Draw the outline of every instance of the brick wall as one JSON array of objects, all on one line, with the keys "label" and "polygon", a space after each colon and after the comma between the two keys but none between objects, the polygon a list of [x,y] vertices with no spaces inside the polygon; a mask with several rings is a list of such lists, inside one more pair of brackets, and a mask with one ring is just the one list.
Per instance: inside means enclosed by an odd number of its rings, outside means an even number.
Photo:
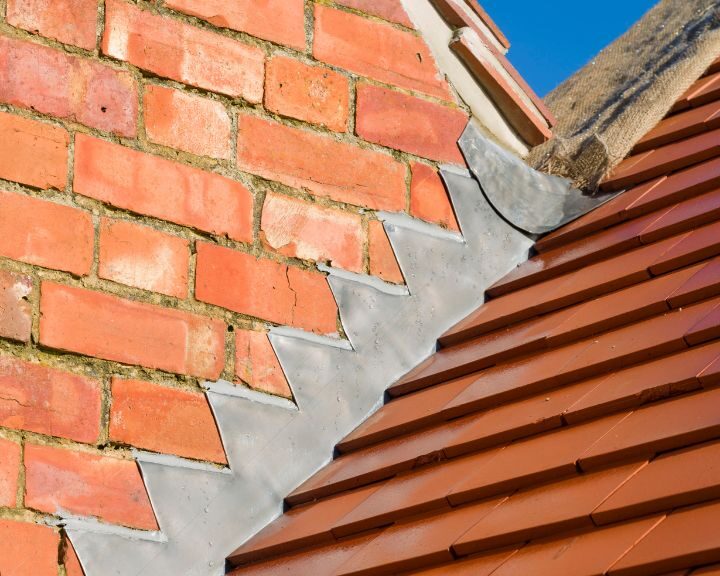
[{"label": "brick wall", "polygon": [[77,576],[82,573],[64,532],[46,525],[62,512],[145,530],[158,528],[131,447],[224,465],[225,453],[200,382],[222,378],[271,394],[292,396],[266,335],[270,325],[287,325],[322,334],[342,334],[335,304],[319,262],[401,283],[403,279],[375,210],[401,211],[455,230],[458,226],[436,171],[439,162],[462,162],[456,142],[468,118],[397,0],[23,0],[0,0],[0,574]]}]

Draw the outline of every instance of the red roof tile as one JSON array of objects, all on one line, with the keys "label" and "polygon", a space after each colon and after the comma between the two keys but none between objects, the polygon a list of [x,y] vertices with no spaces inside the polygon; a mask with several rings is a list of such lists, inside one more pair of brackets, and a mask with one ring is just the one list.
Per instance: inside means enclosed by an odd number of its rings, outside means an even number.
[{"label": "red roof tile", "polygon": [[675,113],[649,133],[609,180],[610,186],[633,186],[629,191],[536,243],[539,254],[490,289],[488,302],[440,338],[440,351],[391,387],[389,402],[338,445],[339,457],[287,497],[289,511],[229,558],[240,574],[462,574],[503,576],[712,575],[720,573],[720,335],[720,132],[713,118],[720,105],[720,94],[711,73],[689,90]]}]

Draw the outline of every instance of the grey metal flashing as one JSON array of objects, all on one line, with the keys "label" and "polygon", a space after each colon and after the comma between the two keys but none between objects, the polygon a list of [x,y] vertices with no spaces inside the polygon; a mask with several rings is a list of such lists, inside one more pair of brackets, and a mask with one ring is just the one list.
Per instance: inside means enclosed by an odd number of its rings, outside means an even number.
[{"label": "grey metal flashing", "polygon": [[[499,217],[473,178],[453,168],[442,172],[463,236],[400,215],[380,214],[408,287],[392,288],[367,277],[328,269],[328,281],[337,302],[347,341],[316,336],[286,328],[271,329],[269,337],[293,392],[295,403],[239,388],[228,382],[206,383],[207,395],[221,433],[228,461],[227,471],[185,466],[170,458],[143,458],[138,462],[163,536],[162,541],[137,539],[124,532],[89,530],[72,520],[64,525],[88,576],[215,576],[224,572],[224,560],[232,551],[282,513],[284,497],[332,459],[335,444],[381,406],[386,388],[434,352],[438,336],[483,303],[484,291],[527,257],[533,241]],[[513,174],[504,156],[498,156],[498,173]]]},{"label": "grey metal flashing", "polygon": [[407,287],[403,285],[394,284],[384,281],[378,277],[351,272],[338,268],[328,266],[323,264],[319,264],[317,269],[332,276],[340,277],[352,281],[370,286],[381,292],[397,296],[405,296],[409,294]]},{"label": "grey metal flashing", "polygon": [[542,234],[553,230],[575,219],[611,199],[614,195],[602,194],[588,195],[573,187],[570,180],[533,170],[526,163],[483,136],[471,121],[460,139],[459,145],[471,170],[477,178],[490,202],[505,219],[518,228],[532,234]]},{"label": "grey metal flashing", "polygon": [[149,463],[162,464],[169,466],[207,471],[226,474],[230,474],[229,468],[205,462],[193,460],[171,455],[161,454],[132,449],[131,452],[136,461]]}]

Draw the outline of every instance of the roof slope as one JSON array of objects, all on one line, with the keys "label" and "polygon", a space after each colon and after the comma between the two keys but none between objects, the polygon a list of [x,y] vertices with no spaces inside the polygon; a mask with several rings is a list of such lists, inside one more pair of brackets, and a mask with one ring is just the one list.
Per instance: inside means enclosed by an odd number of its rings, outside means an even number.
[{"label": "roof slope", "polygon": [[620,165],[605,186],[631,188],[602,207],[536,243],[539,254],[490,289],[493,299],[442,337],[440,351],[389,390],[393,399],[338,446],[339,456],[287,498],[290,510],[232,556],[238,574],[437,574],[577,576],[651,574],[718,574],[720,567],[697,569],[720,561],[720,311],[720,140],[716,126],[720,102],[712,70],[689,91],[673,113],[644,138],[635,152]]}]

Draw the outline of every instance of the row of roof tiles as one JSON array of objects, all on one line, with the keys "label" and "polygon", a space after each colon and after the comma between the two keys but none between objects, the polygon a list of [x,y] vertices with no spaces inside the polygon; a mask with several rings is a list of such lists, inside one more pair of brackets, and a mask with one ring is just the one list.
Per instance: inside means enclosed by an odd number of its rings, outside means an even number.
[{"label": "row of roof tiles", "polygon": [[[709,121],[716,101],[692,101],[710,82],[717,64],[683,97],[687,102],[650,133],[607,183],[631,188],[588,215],[537,242],[537,255],[490,289],[491,300],[440,339],[441,350],[391,388],[391,401],[338,445],[338,457],[286,499],[290,510],[231,557],[238,574],[466,574],[495,576],[561,574],[569,576],[691,574],[705,576],[720,574],[720,479],[720,159],[715,123]],[[711,105],[690,120],[684,116]]]}]

